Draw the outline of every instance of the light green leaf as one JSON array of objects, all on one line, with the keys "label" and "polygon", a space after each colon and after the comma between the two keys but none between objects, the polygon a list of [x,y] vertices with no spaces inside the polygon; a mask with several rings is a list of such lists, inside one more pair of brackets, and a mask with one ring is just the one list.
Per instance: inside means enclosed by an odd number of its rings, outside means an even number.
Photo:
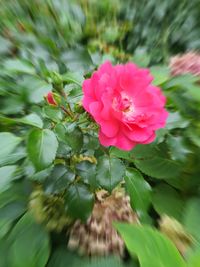
[{"label": "light green leaf", "polygon": [[187,154],[192,152],[187,148],[186,147],[183,137],[179,136],[171,136],[171,135],[167,137],[167,143],[169,147],[171,155],[171,158],[174,160],[178,160],[182,161],[186,160]]},{"label": "light green leaf", "polygon": [[150,61],[150,55],[146,53],[148,52],[145,51],[145,49],[139,48],[137,48],[134,53],[133,59],[132,59],[134,63],[141,67],[147,67],[149,65]]},{"label": "light green leaf", "polygon": [[43,126],[43,122],[39,116],[37,114],[33,113],[31,114],[30,114],[24,117],[19,119],[14,119],[18,122],[29,125],[34,126],[40,128],[44,127]]},{"label": "light green leaf", "polygon": [[170,73],[168,68],[163,66],[154,66],[150,68],[150,71],[153,77],[154,77],[153,84],[156,85],[160,85],[166,82],[170,77]]},{"label": "light green leaf", "polygon": [[10,187],[11,183],[15,178],[15,175],[14,175],[17,169],[17,165],[11,165],[9,166],[5,166],[0,168],[0,192],[2,192],[6,190]]},{"label": "light green leaf", "polygon": [[53,255],[51,257],[47,266],[48,267],[65,267],[69,266],[70,267],[74,267],[83,266],[83,258],[79,257],[77,254],[67,251],[66,247],[61,247],[53,251]]},{"label": "light green leaf", "polygon": [[189,121],[182,117],[178,111],[177,112],[169,113],[169,115],[167,119],[167,123],[166,128],[169,130],[179,128],[185,128],[189,125]]},{"label": "light green leaf", "polygon": [[198,248],[198,249],[194,251],[190,256],[189,254],[189,258],[187,258],[188,267],[199,267],[200,261],[200,248]]},{"label": "light green leaf", "polygon": [[100,186],[111,192],[114,187],[122,180],[125,173],[125,167],[123,163],[120,159],[110,157],[106,155],[104,156],[103,156],[98,159],[97,168],[97,174],[96,178]]},{"label": "light green leaf", "polygon": [[55,135],[51,130],[47,129],[42,130],[38,129],[33,129],[30,133],[28,137],[27,149],[28,155],[30,159],[34,165],[37,171],[38,170],[39,171],[48,167],[53,161],[55,159],[56,153],[58,146],[58,142]]},{"label": "light green leaf", "polygon": [[11,227],[13,222],[20,216],[24,213],[26,209],[26,205],[24,202],[20,201],[14,201],[1,208],[0,209],[0,239],[9,231]]},{"label": "light green leaf", "polygon": [[9,255],[10,267],[45,267],[50,253],[49,237],[47,233],[42,226],[34,222],[32,216],[27,212],[19,221],[15,226],[9,238],[10,244],[9,251]]},{"label": "light green leaf", "polygon": [[22,139],[18,137],[11,133],[7,132],[1,132],[0,135],[0,165],[2,165],[5,161],[11,154],[19,143],[20,143]]},{"label": "light green leaf", "polygon": [[63,116],[60,108],[59,108],[52,106],[45,106],[44,109],[44,113],[47,118],[49,118],[55,122],[60,122],[62,120]]},{"label": "light green leaf", "polygon": [[82,86],[83,81],[84,79],[83,75],[77,72],[69,72],[67,73],[62,75],[63,80],[64,82],[77,84],[78,86]]},{"label": "light green leaf", "polygon": [[22,78],[24,79],[20,82],[20,86],[23,88],[24,94],[25,94],[27,98],[26,101],[29,103],[35,103],[35,104],[39,103],[44,100],[44,96],[50,91],[52,91],[52,86],[53,85],[49,84],[43,80],[42,80],[37,77],[28,75],[26,76]]},{"label": "light green leaf", "polygon": [[147,226],[136,226],[129,224],[115,223],[115,226],[121,235],[125,243],[128,250],[133,257],[137,254],[141,267],[170,267],[174,266],[179,267],[186,267],[186,264],[173,243],[163,235],[159,232]]},{"label": "light green leaf", "polygon": [[31,63],[27,61],[20,59],[7,59],[4,63],[5,68],[11,72],[19,72],[24,73],[35,74],[35,69]]},{"label": "light green leaf", "polygon": [[183,223],[187,231],[193,235],[199,242],[200,240],[199,230],[200,220],[200,199],[198,198],[194,198],[190,200],[189,200],[185,207],[184,214]]}]

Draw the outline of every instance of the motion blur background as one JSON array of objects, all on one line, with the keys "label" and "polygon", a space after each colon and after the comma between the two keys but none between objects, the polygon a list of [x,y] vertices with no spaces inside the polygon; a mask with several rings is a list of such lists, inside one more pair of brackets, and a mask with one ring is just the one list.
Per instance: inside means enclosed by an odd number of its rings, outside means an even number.
[{"label": "motion blur background", "polygon": [[[115,57],[122,61],[126,61],[135,55],[135,60],[142,60],[140,54],[144,61],[150,63],[167,62],[169,57],[173,54],[184,52],[187,50],[195,50],[200,48],[200,0],[194,0],[190,1],[184,0],[169,0],[165,1],[161,0],[101,0],[76,0],[72,1],[68,0],[37,0],[33,1],[23,0],[16,1],[12,0],[1,0],[0,5],[0,29],[1,33],[0,46],[1,59],[7,54],[16,54],[40,65],[45,61],[48,66],[58,64],[61,69],[65,67],[74,68],[81,64],[80,59],[86,64],[91,58],[96,63],[99,59],[99,54],[101,53],[108,57]],[[73,63],[67,63],[73,59]]]}]

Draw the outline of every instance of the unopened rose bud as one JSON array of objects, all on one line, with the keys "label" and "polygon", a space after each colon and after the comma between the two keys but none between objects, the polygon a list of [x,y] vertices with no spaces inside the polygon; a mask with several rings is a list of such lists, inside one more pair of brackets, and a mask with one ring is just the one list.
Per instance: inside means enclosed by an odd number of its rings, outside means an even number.
[{"label": "unopened rose bud", "polygon": [[45,96],[47,103],[48,101],[48,104],[55,106],[57,106],[58,105],[55,99],[54,100],[54,96],[52,92],[47,92],[49,93]]}]

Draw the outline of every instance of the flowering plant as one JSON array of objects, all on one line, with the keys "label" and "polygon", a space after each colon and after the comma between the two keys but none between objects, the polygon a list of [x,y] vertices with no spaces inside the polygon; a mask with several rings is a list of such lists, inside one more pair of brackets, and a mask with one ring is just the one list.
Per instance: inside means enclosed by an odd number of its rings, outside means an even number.
[{"label": "flowering plant", "polygon": [[[117,23],[116,13],[120,5],[113,11],[114,1],[83,0],[80,5],[73,1],[13,1],[11,6],[9,1],[1,1],[5,2],[0,11],[1,30],[0,44],[0,175],[0,267],[47,267],[78,266],[91,267],[102,266],[167,267],[199,267],[199,214],[200,196],[199,192],[200,154],[200,125],[198,119],[200,115],[199,58],[198,53],[190,53],[180,57],[173,58],[169,67],[165,65],[153,66],[144,50],[138,49],[132,56],[131,43],[127,42],[129,35],[136,40],[130,31],[132,26],[126,21]],[[88,14],[92,6],[97,12],[85,17],[84,12]],[[131,46],[129,51],[123,51],[125,42]],[[95,23],[100,17],[102,21],[97,28]],[[154,63],[162,59],[156,54]],[[166,50],[166,38],[164,38],[163,51]],[[140,32],[140,28],[135,27],[133,31]]]}]

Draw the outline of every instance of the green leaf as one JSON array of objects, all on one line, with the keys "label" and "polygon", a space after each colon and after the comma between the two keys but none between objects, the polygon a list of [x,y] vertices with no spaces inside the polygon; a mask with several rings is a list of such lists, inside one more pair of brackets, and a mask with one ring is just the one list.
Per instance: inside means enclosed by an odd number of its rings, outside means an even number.
[{"label": "green leaf", "polygon": [[67,129],[65,136],[65,143],[71,147],[75,152],[79,152],[81,149],[83,145],[83,135],[81,130],[77,127],[73,130],[72,131]]},{"label": "green leaf", "polygon": [[9,238],[10,243],[9,254],[10,267],[45,267],[49,256],[50,252],[49,236],[48,235],[42,226],[37,224],[33,221],[32,216],[27,212],[19,221],[15,226]]},{"label": "green leaf", "polygon": [[29,197],[30,191],[29,185],[28,185],[27,181],[21,181],[20,183],[16,183],[14,184],[6,190],[0,193],[0,208],[2,208],[6,206],[11,203],[23,203],[26,205],[27,202]]},{"label": "green leaf", "polygon": [[199,102],[200,100],[200,89],[199,85],[197,85],[191,84],[193,85],[189,85],[187,89],[187,94],[194,99],[194,100]]},{"label": "green leaf", "polygon": [[131,200],[131,204],[132,208],[138,212],[139,214],[144,213],[146,212],[151,202],[151,189],[150,185],[146,182],[141,174],[137,169],[131,168],[127,168],[126,170],[125,181],[126,191],[127,191],[129,195]]},{"label": "green leaf", "polygon": [[116,228],[121,235],[125,243],[128,250],[133,257],[137,254],[141,267],[170,267],[174,266],[179,267],[186,267],[186,264],[173,243],[163,235],[159,232],[147,226],[137,226],[129,224],[115,223]]},{"label": "green leaf", "polygon": [[0,239],[9,231],[11,227],[13,222],[20,216],[25,212],[26,208],[26,203],[21,201],[15,201],[8,204],[1,208],[0,209]]},{"label": "green leaf", "polygon": [[103,257],[91,258],[91,260],[87,260],[86,263],[83,264],[83,267],[127,267],[136,267],[136,265],[134,264],[129,265],[123,264],[123,262],[118,258],[120,257],[114,256],[105,256],[107,257]]},{"label": "green leaf", "polygon": [[28,137],[27,149],[28,155],[30,159],[34,165],[37,171],[38,170],[39,171],[48,167],[52,162],[55,159],[56,153],[58,146],[58,142],[55,135],[51,130],[47,129],[42,130],[38,129],[33,129],[30,133]]},{"label": "green leaf", "polygon": [[90,214],[92,210],[94,201],[94,197],[92,193],[88,191],[88,189],[84,186],[80,184],[75,184],[71,186],[70,186],[66,194],[66,204],[67,214],[73,218],[76,219],[86,220]]},{"label": "green leaf", "polygon": [[133,161],[137,168],[145,174],[158,179],[166,179],[176,177],[180,174],[181,169],[181,165],[177,162],[170,159],[169,155],[168,148],[165,143],[160,143],[162,144],[157,145],[154,143],[147,145],[137,145],[131,152],[131,156],[133,159]]},{"label": "green leaf", "polygon": [[110,155],[113,156],[124,159],[130,160],[131,158],[131,152],[126,151],[122,150],[119,149],[115,147],[111,147],[110,150]]},{"label": "green leaf", "polygon": [[159,184],[161,185],[156,186],[153,191],[152,202],[153,205],[155,210],[162,216],[164,214],[166,214],[175,218],[180,221],[182,217],[183,212],[184,202],[179,193],[174,189],[168,185],[164,184]]},{"label": "green leaf", "polygon": [[140,49],[137,48],[134,53],[133,60],[134,63],[141,67],[147,67],[149,65],[150,61],[150,55],[146,53],[145,49],[140,48]]},{"label": "green leaf", "polygon": [[0,263],[0,267],[3,267],[8,266],[8,253],[9,247],[7,243],[8,243],[7,240],[2,238],[1,240],[0,238],[0,257],[1,259]]},{"label": "green leaf", "polygon": [[64,82],[77,84],[78,86],[82,86],[82,84],[84,80],[84,79],[83,75],[77,72],[69,72],[67,73],[62,75],[63,80]]},{"label": "green leaf", "polygon": [[45,114],[47,118],[49,118],[55,122],[60,122],[62,120],[63,116],[61,111],[60,108],[59,108],[52,106],[45,106],[44,109],[44,114]]},{"label": "green leaf", "polygon": [[32,175],[31,176],[29,171],[30,178],[29,176],[30,180],[40,182],[44,182],[45,180],[50,174],[53,168],[52,164],[50,167],[41,171],[37,172]]},{"label": "green leaf", "polygon": [[100,186],[101,186],[110,192],[111,192],[114,187],[122,180],[125,173],[125,167],[123,163],[120,159],[116,158],[113,158],[106,155],[103,155],[105,156],[101,156],[98,160],[97,167],[97,174],[96,178]]},{"label": "green leaf", "polygon": [[172,160],[176,160],[185,161],[188,154],[192,152],[190,150],[186,148],[183,137],[179,136],[173,136],[169,135],[167,139],[167,143],[169,147],[171,155]]},{"label": "green leaf", "polygon": [[34,126],[40,128],[44,127],[43,126],[43,122],[39,116],[37,114],[33,113],[34,114],[30,114],[24,117],[19,119],[14,119],[18,122],[29,125]]},{"label": "green leaf", "polygon": [[47,266],[48,267],[65,267],[69,266],[70,267],[75,267],[82,266],[83,264],[84,259],[78,256],[77,254],[67,251],[66,247],[61,247],[53,251],[53,255],[51,257]]},{"label": "green leaf", "polygon": [[200,220],[200,199],[198,198],[194,198],[190,200],[189,200],[185,207],[184,214],[183,223],[187,231],[193,235],[199,242],[200,240],[199,230]]},{"label": "green leaf", "polygon": [[150,71],[154,78],[153,83],[155,85],[160,85],[166,82],[170,77],[170,73],[168,68],[163,66],[154,66],[150,68]]},{"label": "green leaf", "polygon": [[167,123],[166,128],[169,130],[179,128],[186,128],[189,124],[188,120],[187,120],[181,116],[179,112],[177,111],[178,112],[169,113],[169,115],[167,119]]},{"label": "green leaf", "polygon": [[42,80],[37,77],[28,75],[22,78],[24,79],[20,82],[20,85],[23,89],[24,93],[26,96],[26,102],[29,103],[33,103],[37,104],[44,100],[44,96],[50,91],[52,91],[52,86],[53,85],[49,84],[43,80]]},{"label": "green leaf", "polygon": [[6,190],[10,187],[11,183],[15,178],[15,175],[14,175],[17,169],[17,165],[12,165],[8,166],[5,166],[0,168],[0,193]]},{"label": "green leaf", "polygon": [[7,132],[1,132],[0,135],[0,148],[1,146],[0,153],[0,165],[2,165],[5,161],[11,154],[19,143],[21,142],[21,138],[18,137],[11,133]]},{"label": "green leaf", "polygon": [[45,186],[47,194],[48,193],[58,193],[62,191],[68,187],[70,183],[74,180],[75,176],[75,174],[66,166],[62,164],[57,164],[45,182],[44,186]]},{"label": "green leaf", "polygon": [[68,49],[63,55],[62,53],[62,58],[66,64],[70,71],[72,71],[76,72],[77,70],[82,71],[88,71],[92,65],[92,61],[87,49],[83,48],[78,48],[75,50],[70,50]]},{"label": "green leaf", "polygon": [[58,140],[64,142],[66,141],[65,138],[66,131],[65,126],[61,123],[57,123],[54,129],[57,136]]},{"label": "green leaf", "polygon": [[82,178],[84,182],[88,182],[93,190],[97,188],[98,186],[96,179],[96,165],[88,161],[82,161],[76,165],[76,170],[78,175]]},{"label": "green leaf", "polygon": [[31,63],[27,61],[20,59],[7,59],[4,63],[4,65],[6,69],[7,70],[11,72],[19,72],[24,73],[35,74],[35,69]]},{"label": "green leaf", "polygon": [[194,251],[190,256],[189,254],[189,258],[187,258],[188,267],[199,267],[200,259],[200,250],[198,247],[198,249]]}]

